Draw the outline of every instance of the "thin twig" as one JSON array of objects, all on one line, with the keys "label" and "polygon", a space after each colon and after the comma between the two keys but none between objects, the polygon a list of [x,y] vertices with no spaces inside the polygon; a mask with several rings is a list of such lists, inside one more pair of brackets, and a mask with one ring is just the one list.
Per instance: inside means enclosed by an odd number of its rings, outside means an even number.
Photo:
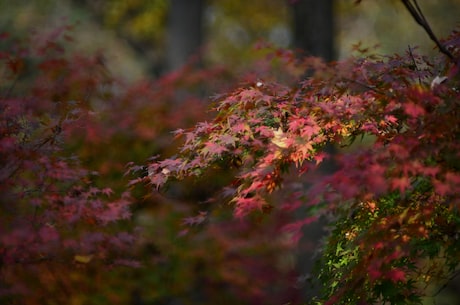
[{"label": "thin twig", "polygon": [[381,95],[384,95],[385,93],[383,91],[379,90],[374,86],[369,85],[364,83],[357,80],[352,79],[348,78],[344,78],[344,80],[354,83],[365,88]]},{"label": "thin twig", "polygon": [[450,282],[458,276],[460,275],[460,270],[457,270],[452,276],[448,278],[447,282],[436,291],[437,292],[433,294],[432,297],[435,297],[440,294],[440,292],[446,288]]},{"label": "thin twig", "polygon": [[5,93],[2,98],[4,100],[9,99],[17,83],[18,79],[18,77],[15,77],[12,82],[10,86],[5,90]]},{"label": "thin twig", "polygon": [[[414,65],[414,69],[418,72],[420,72],[420,70],[417,65],[417,63],[411,49],[410,44],[408,47],[410,57],[411,57],[413,65]],[[422,81],[421,80],[420,75],[418,75],[419,84],[422,85]]]},{"label": "thin twig", "polygon": [[425,31],[431,39],[436,45],[440,51],[440,52],[444,54],[452,60],[455,61],[455,58],[451,52],[443,45],[441,43],[432,30],[431,27],[425,18],[424,15],[417,2],[417,0],[412,0],[412,2],[409,0],[401,0],[414,19]]}]

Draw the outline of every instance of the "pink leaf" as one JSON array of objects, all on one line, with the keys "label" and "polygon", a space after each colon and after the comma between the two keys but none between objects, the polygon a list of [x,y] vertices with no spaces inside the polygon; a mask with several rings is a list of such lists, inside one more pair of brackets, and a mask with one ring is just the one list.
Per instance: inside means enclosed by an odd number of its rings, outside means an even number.
[{"label": "pink leaf", "polygon": [[237,138],[233,136],[226,134],[224,134],[219,138],[220,142],[224,145],[232,146],[234,147],[237,140]]},{"label": "pink leaf", "polygon": [[298,243],[303,235],[302,231],[303,227],[317,220],[317,217],[313,216],[314,217],[308,217],[304,219],[285,225],[282,229],[283,231],[291,234],[293,243],[296,244]]},{"label": "pink leaf", "polygon": [[404,282],[405,280],[405,273],[404,271],[400,269],[394,268],[386,273],[386,277],[395,283],[400,282]]},{"label": "pink leaf", "polygon": [[410,184],[410,179],[406,176],[402,176],[404,177],[394,178],[392,179],[391,184],[392,189],[397,189],[402,193],[406,191],[409,188]]},{"label": "pink leaf", "polygon": [[404,112],[405,110],[406,114],[414,118],[416,118],[425,114],[425,109],[419,105],[416,104],[410,101],[403,103]]},{"label": "pink leaf", "polygon": [[391,115],[385,115],[385,121],[391,124],[395,124],[399,121],[398,120],[395,116]]},{"label": "pink leaf", "polygon": [[252,212],[259,210],[259,211],[262,210],[263,206],[267,204],[265,200],[261,197],[259,196],[255,196],[250,198],[246,198],[238,197],[233,200],[234,201],[236,206],[235,209],[235,217],[240,218],[245,216]]},{"label": "pink leaf", "polygon": [[59,239],[59,235],[55,228],[48,226],[44,226],[46,227],[42,227],[39,232],[40,239],[45,243],[51,242],[55,241]]},{"label": "pink leaf", "polygon": [[214,142],[208,142],[206,143],[205,144],[205,148],[202,150],[205,155],[209,154],[214,155],[220,155],[224,152],[228,150],[225,146],[218,144]]},{"label": "pink leaf", "polygon": [[130,259],[116,259],[114,262],[115,265],[125,266],[127,267],[138,268],[142,267],[142,264],[138,261]]},{"label": "pink leaf", "polygon": [[110,188],[106,188],[102,189],[101,193],[107,196],[109,196],[113,194],[113,190]]},{"label": "pink leaf", "polygon": [[197,216],[184,218],[183,223],[185,225],[193,226],[195,225],[199,225],[203,223],[207,220],[207,215],[209,214],[205,211],[200,211],[198,215]]}]

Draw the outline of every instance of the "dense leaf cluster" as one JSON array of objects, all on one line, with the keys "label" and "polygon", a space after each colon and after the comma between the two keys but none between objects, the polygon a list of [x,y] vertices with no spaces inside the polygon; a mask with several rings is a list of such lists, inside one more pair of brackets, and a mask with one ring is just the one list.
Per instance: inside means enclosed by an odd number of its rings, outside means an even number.
[{"label": "dense leaf cluster", "polygon": [[[286,226],[284,230],[299,239],[301,228],[321,215],[332,217],[336,226],[325,248],[325,254],[320,273],[325,289],[321,304],[368,304],[380,301],[395,304],[417,302],[424,293],[423,286],[449,277],[457,269],[458,245],[458,212],[460,184],[459,157],[460,126],[458,65],[450,59],[439,58],[432,61],[409,49],[405,55],[383,56],[370,55],[357,47],[358,57],[326,65],[315,59],[298,60],[295,64],[307,71],[308,77],[294,85],[261,80],[216,97],[215,117],[212,121],[198,123],[193,129],[179,130],[175,133],[185,139],[178,156],[149,163],[146,180],[158,190],[171,180],[202,176],[206,170],[217,168],[225,170],[232,168],[236,171],[235,180],[221,192],[233,205],[236,218],[274,210],[315,209],[315,214],[303,213],[304,217]],[[314,173],[325,159],[333,159],[340,168],[331,175],[317,175],[314,182],[302,180],[304,172]],[[459,32],[455,32],[444,43],[456,59],[460,56]],[[292,194],[284,200],[278,197],[275,204],[272,196],[279,188]],[[331,143],[341,147],[335,155],[327,154],[324,148]],[[289,173],[300,175],[295,184],[288,182]],[[355,148],[359,138],[365,144]]]},{"label": "dense leaf cluster", "polygon": [[[125,251],[135,243],[133,232],[113,228],[113,224],[130,219],[132,198],[128,190],[116,196],[110,187],[97,187],[92,181],[98,174],[83,167],[76,156],[65,151],[64,144],[73,132],[83,129],[82,125],[91,114],[90,96],[94,101],[104,96],[108,84],[104,69],[96,57],[66,56],[64,49],[67,28],[59,28],[47,36],[32,36],[30,44],[2,33],[0,58],[2,79],[0,87],[0,194],[0,256],[1,286],[0,297],[28,294],[35,284],[31,276],[47,270],[65,268],[70,265],[77,267],[98,259],[105,266],[122,265],[137,265]],[[48,265],[49,269],[42,269],[43,265]]]},{"label": "dense leaf cluster", "polygon": [[[277,232],[286,220],[282,215],[272,222],[261,222],[257,225],[232,219],[227,210],[201,211],[206,205],[197,206],[189,204],[204,199],[212,183],[200,188],[196,183],[185,183],[174,189],[174,195],[159,196],[130,185],[127,177],[123,177],[128,161],[145,162],[151,153],[170,154],[177,146],[170,141],[170,130],[205,119],[207,112],[203,94],[233,85],[233,76],[222,66],[193,70],[188,66],[155,80],[126,83],[115,78],[106,65],[103,54],[89,55],[72,53],[72,30],[65,26],[47,34],[39,32],[19,39],[5,33],[0,35],[0,131],[0,303],[11,304],[127,304],[131,302],[183,302],[233,304],[249,304],[254,303],[277,304],[296,299],[300,293],[293,288],[296,277],[292,269],[292,245],[283,238],[267,238],[267,232]],[[215,185],[220,185],[223,174],[208,175]],[[249,284],[251,278],[262,278],[259,282]],[[198,217],[189,217],[193,211],[198,211]],[[215,219],[208,221],[210,214]]]}]

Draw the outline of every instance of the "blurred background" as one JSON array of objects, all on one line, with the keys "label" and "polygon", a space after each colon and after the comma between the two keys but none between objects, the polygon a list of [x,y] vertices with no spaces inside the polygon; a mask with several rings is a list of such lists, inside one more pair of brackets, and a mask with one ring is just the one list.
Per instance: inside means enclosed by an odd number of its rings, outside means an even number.
[{"label": "blurred background", "polygon": [[[170,156],[178,148],[171,131],[192,126],[199,121],[209,119],[210,96],[228,90],[244,82],[268,78],[294,81],[306,71],[297,71],[295,67],[282,67],[265,56],[282,48],[294,49],[299,54],[319,56],[327,62],[353,56],[353,46],[358,44],[378,54],[404,53],[417,46],[416,52],[432,56],[438,53],[427,35],[415,22],[399,1],[364,1],[358,6],[353,1],[271,0],[19,0],[12,1],[0,0],[0,31],[24,37],[32,33],[46,33],[64,25],[73,26],[68,34],[72,41],[66,44],[67,52],[90,56],[96,54],[101,68],[98,73],[111,80],[110,91],[102,104],[100,100],[93,102],[95,110],[102,114],[94,121],[88,121],[84,132],[74,133],[65,143],[65,150],[78,156],[85,166],[100,173],[95,181],[98,185],[112,187],[118,194],[124,190],[129,179],[123,175],[128,161],[143,165],[153,155]],[[229,205],[210,200],[220,188],[231,181],[230,173],[210,172],[198,182],[189,181],[172,187],[165,193],[155,194],[138,186],[133,191],[137,199],[133,213],[134,223],[124,223],[119,226],[136,226],[143,233],[132,253],[141,258],[142,267],[105,270],[89,264],[78,268],[56,269],[48,274],[24,275],[37,292],[27,300],[29,304],[303,304],[318,293],[310,283],[315,251],[324,233],[320,225],[307,228],[308,234],[298,249],[285,237],[276,232],[293,218],[280,210],[256,219],[234,220]],[[438,37],[445,37],[459,25],[460,0],[419,1],[423,11]],[[446,289],[436,297],[436,305],[454,304],[455,290]],[[194,222],[194,227],[183,226],[184,219]],[[190,220],[191,215],[204,216]],[[434,304],[431,298],[426,304]]]},{"label": "blurred background", "polygon": [[[360,42],[366,47],[379,46],[377,52],[384,54],[407,51],[408,46],[419,46],[424,53],[435,54],[433,45],[424,32],[412,19],[399,1],[365,1],[356,6],[355,1],[261,0],[248,1],[212,0],[173,1],[169,0],[115,0],[109,1],[61,0],[10,1],[2,0],[0,4],[1,16],[0,26],[3,31],[17,31],[24,32],[55,27],[64,23],[77,25],[74,33],[77,43],[74,47],[81,51],[91,53],[103,49],[113,71],[128,79],[137,79],[143,76],[155,76],[180,66],[180,60],[199,52],[206,64],[226,63],[237,67],[245,64],[255,43],[261,39],[283,48],[317,47],[330,39],[328,47],[334,51],[304,50],[309,54],[325,56],[329,59],[339,59],[350,55],[352,45]],[[446,37],[458,24],[459,1],[454,0],[420,2],[423,10],[435,33],[440,37]]]}]

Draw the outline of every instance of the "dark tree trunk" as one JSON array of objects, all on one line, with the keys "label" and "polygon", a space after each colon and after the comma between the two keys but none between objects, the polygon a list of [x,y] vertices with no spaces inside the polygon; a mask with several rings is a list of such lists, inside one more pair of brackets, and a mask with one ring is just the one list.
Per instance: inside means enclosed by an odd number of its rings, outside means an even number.
[{"label": "dark tree trunk", "polygon": [[[334,21],[333,0],[298,0],[292,4],[291,8],[293,20],[293,47],[301,50],[307,55],[322,57],[326,61],[331,61],[335,59],[334,40]],[[299,245],[299,251],[297,255],[297,270],[306,277],[305,278],[311,284],[305,283],[303,289],[306,299],[310,300],[315,296],[319,295],[319,289],[317,281],[312,275],[315,262],[318,258],[316,254],[326,233],[324,229],[327,224],[326,220],[321,219],[303,229],[304,235]],[[318,170],[325,175],[333,173],[336,169],[336,164],[331,160],[322,163],[322,165]],[[330,155],[334,155],[335,150],[332,145],[327,145],[326,150]]]},{"label": "dark tree trunk", "polygon": [[171,0],[169,16],[168,15],[166,62],[168,72],[179,68],[185,64],[190,58],[193,55],[199,56],[199,49],[203,40],[203,24],[204,0]]},{"label": "dark tree trunk", "polygon": [[293,25],[294,47],[304,50],[309,55],[318,56],[323,58],[327,61],[333,60],[335,56],[334,47],[334,23],[333,0],[298,0],[292,4]]}]

